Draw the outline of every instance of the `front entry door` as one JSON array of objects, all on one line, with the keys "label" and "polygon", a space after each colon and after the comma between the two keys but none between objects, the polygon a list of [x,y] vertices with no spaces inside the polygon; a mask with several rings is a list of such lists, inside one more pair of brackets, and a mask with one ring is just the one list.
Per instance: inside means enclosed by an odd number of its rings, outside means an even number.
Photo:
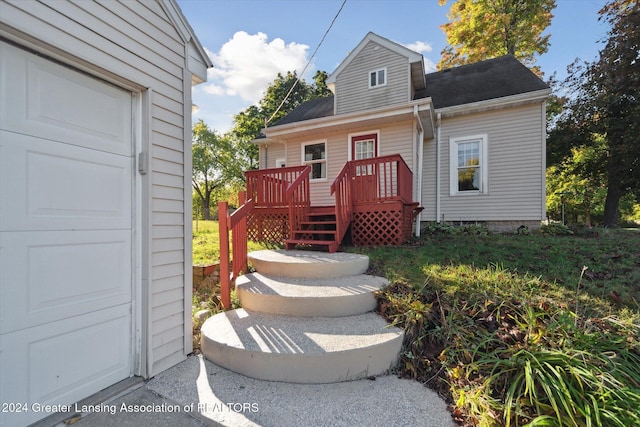
[{"label": "front entry door", "polygon": [[[356,201],[372,200],[376,198],[378,194],[377,168],[374,164],[360,165],[356,164],[356,167],[353,180],[353,190]],[[378,134],[369,134],[354,136],[351,139],[352,159],[358,161],[377,157],[378,147]]]}]

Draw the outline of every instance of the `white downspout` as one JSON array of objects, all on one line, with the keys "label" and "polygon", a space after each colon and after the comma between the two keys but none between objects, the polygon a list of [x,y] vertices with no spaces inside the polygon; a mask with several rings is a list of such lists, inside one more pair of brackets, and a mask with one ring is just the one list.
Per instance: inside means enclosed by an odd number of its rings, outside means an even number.
[{"label": "white downspout", "polygon": [[437,151],[436,156],[436,222],[439,223],[441,222],[441,196],[440,192],[441,182],[441,113],[437,113],[436,120],[436,147]]},{"label": "white downspout", "polygon": [[[424,134],[424,130],[420,121],[418,111],[419,107],[416,105],[414,108],[414,116],[419,129],[417,142],[418,146],[418,156],[417,163],[416,167],[418,176],[417,185],[417,190],[416,188],[418,202],[422,205],[422,190],[423,168]],[[416,218],[415,229],[415,233],[416,237],[420,237],[421,221],[421,213],[419,213]]]}]

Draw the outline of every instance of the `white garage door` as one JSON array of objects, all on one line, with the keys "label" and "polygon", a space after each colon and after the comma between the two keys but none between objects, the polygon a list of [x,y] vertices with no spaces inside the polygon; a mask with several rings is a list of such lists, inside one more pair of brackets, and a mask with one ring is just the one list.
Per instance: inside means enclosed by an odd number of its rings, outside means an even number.
[{"label": "white garage door", "polygon": [[0,402],[24,405],[28,414],[0,413],[0,425],[23,425],[50,414],[37,411],[39,405],[72,403],[132,375],[132,254],[132,196],[133,192],[132,99],[131,93],[0,41]]}]

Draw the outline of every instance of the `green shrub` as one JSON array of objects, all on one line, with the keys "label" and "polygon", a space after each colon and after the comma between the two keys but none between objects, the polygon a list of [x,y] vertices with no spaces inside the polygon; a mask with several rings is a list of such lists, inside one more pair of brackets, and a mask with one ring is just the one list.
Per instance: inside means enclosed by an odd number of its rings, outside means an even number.
[{"label": "green shrub", "polygon": [[574,235],[573,231],[565,225],[560,223],[551,223],[549,224],[543,224],[540,229],[543,234],[554,235]]}]

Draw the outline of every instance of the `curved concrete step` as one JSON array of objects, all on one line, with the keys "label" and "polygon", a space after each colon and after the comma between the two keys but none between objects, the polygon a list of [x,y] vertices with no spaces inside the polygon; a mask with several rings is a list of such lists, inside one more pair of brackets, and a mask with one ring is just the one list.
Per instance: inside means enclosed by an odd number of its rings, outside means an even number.
[{"label": "curved concrete step", "polygon": [[263,250],[249,253],[248,258],[257,272],[265,275],[294,278],[331,278],[362,274],[368,269],[369,260],[367,256],[363,255],[340,252],[331,253],[296,250]]},{"label": "curved concrete step", "polygon": [[287,278],[267,276],[259,273],[253,273],[239,277],[236,282],[236,291],[243,308],[257,312],[306,317],[322,316],[329,317],[350,316],[364,313],[374,310],[376,306],[376,299],[373,293],[388,285],[388,281],[381,277],[366,275],[356,275],[339,278],[320,279],[298,278]]},{"label": "curved concrete step", "polygon": [[382,317],[374,313],[338,318],[277,316],[239,309],[214,315],[202,325],[201,349],[206,358],[218,365],[238,373],[257,379],[297,383],[328,383],[346,381],[382,374],[395,364],[402,345],[403,331],[388,325]]}]

